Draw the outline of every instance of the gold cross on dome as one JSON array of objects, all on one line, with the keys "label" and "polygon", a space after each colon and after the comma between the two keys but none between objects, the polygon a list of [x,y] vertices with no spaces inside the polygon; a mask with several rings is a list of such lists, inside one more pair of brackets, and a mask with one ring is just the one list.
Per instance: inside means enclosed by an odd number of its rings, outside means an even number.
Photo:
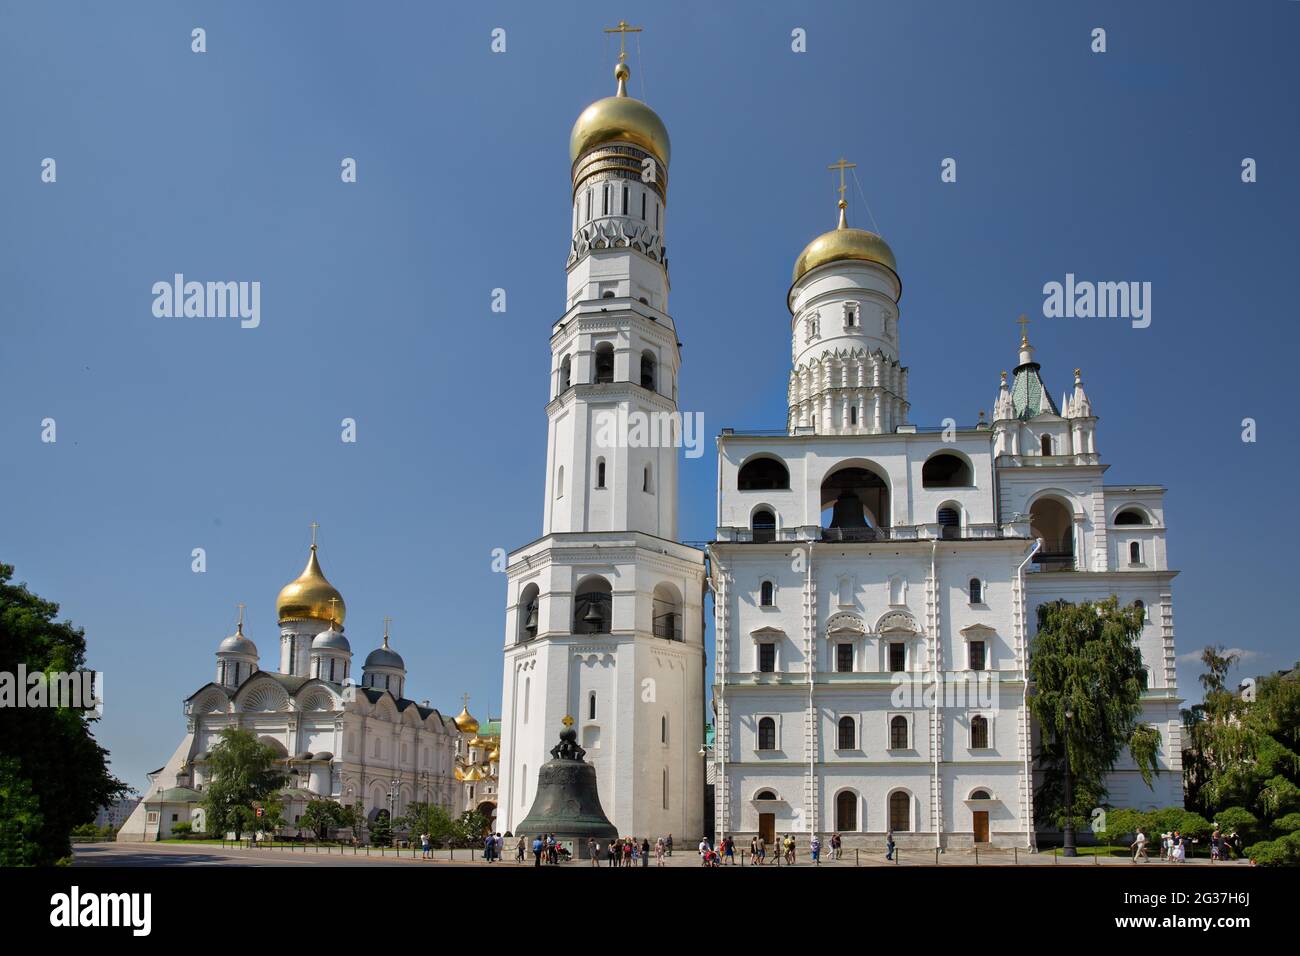
[{"label": "gold cross on dome", "polygon": [[575,722],[573,717],[567,714],[562,720],[563,725],[567,728],[571,727]]},{"label": "gold cross on dome", "polygon": [[840,180],[839,191],[841,203],[845,202],[846,183],[844,174],[846,169],[856,168],[857,163],[849,163],[842,156],[837,162],[828,166],[828,170],[838,170],[840,175]]},{"label": "gold cross on dome", "polygon": [[1027,342],[1027,327],[1030,321],[1025,314],[1021,314],[1016,323],[1021,327],[1022,342]]},{"label": "gold cross on dome", "polygon": [[620,20],[619,24],[613,28],[605,28],[604,32],[609,33],[620,33],[620,48],[619,61],[621,62],[626,59],[625,42],[626,34],[631,33],[642,32],[642,28],[629,26],[626,21]]},{"label": "gold cross on dome", "polygon": [[237,606],[239,612],[238,617],[238,628],[242,628],[242,623],[244,614],[244,610],[246,606],[244,603],[238,603]]},{"label": "gold cross on dome", "polygon": [[467,710],[470,697],[469,693],[463,693],[463,707]]},{"label": "gold cross on dome", "polygon": [[392,620],[391,617],[386,616],[383,618],[384,624],[384,638],[386,643],[389,636],[389,626]]},{"label": "gold cross on dome", "polygon": [[319,524],[314,521],[310,524],[312,535],[312,546],[315,547],[317,542],[316,541],[316,535]]}]

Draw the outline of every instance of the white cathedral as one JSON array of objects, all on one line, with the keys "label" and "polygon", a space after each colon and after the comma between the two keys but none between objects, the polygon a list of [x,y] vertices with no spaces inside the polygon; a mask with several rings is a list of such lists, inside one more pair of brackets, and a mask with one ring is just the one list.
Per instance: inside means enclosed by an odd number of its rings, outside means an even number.
[{"label": "white cathedral", "polygon": [[[543,536],[509,555],[498,830],[511,830],[530,810],[537,773],[568,714],[597,774],[603,808],[621,833],[693,841],[705,833],[705,778],[713,785],[712,836],[840,831],[847,846],[878,843],[891,831],[900,845],[958,847],[979,843],[1033,847],[1034,730],[1026,705],[1027,654],[1040,604],[1117,597],[1147,612],[1140,645],[1148,676],[1141,719],[1160,731],[1159,772],[1150,790],[1127,760],[1106,781],[1114,806],[1182,806],[1181,731],[1161,486],[1106,486],[1092,407],[1078,370],[1059,406],[1050,397],[1024,330],[1012,381],[1004,373],[990,421],[946,430],[909,424],[908,370],[901,361],[901,282],[893,252],[880,236],[849,226],[842,188],[837,226],[810,242],[796,260],[789,295],[792,367],[786,428],[760,434],[724,429],[719,439],[717,533],[705,552],[677,542],[677,448],[605,437],[602,422],[676,413],[680,351],[671,314],[665,232],[670,143],[657,113],[625,92],[629,69],[620,54],[616,93],[587,107],[571,131],[572,229],[565,310],[552,329]],[[705,589],[714,595],[714,681],[705,686]]]},{"label": "white cathedral", "polygon": [[[288,783],[279,793],[289,834],[301,832],[300,818],[309,800],[329,799],[358,808],[369,825],[383,814],[400,817],[412,802],[439,804],[454,814],[478,807],[491,816],[491,802],[476,798],[472,786],[463,785],[463,754],[475,755],[479,725],[466,708],[454,719],[406,696],[407,670],[402,656],[390,646],[387,626],[380,645],[366,656],[359,685],[354,681],[351,646],[343,631],[346,609],[341,593],[324,577],[313,541],[304,571],[280,591],[277,602],[280,644],[279,671],[261,670],[258,647],[243,632],[242,606],[237,632],[221,641],[216,650],[215,678],[184,699],[185,732],[167,764],[150,774],[147,791],[117,835],[119,842],[166,839],[178,823],[189,823],[196,833],[206,830],[203,803],[211,751],[223,728],[234,727],[249,730],[276,752]],[[495,770],[494,764],[481,767],[475,780]]]}]

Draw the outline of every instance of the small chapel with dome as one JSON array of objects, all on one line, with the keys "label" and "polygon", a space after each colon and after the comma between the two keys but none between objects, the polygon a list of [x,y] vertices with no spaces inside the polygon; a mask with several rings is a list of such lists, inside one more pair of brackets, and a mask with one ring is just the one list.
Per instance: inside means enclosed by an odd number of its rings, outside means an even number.
[{"label": "small chapel with dome", "polygon": [[[244,633],[242,604],[235,633],[218,643],[214,678],[184,700],[185,732],[165,766],[151,773],[148,790],[116,837],[120,842],[165,839],[179,823],[190,823],[195,832],[206,830],[203,805],[210,753],[225,727],[248,729],[279,753],[287,783],[280,793],[288,833],[294,834],[309,800],[328,799],[358,807],[369,825],[383,815],[402,816],[413,802],[438,804],[454,816],[467,808],[461,754],[480,756],[469,740],[479,741],[479,724],[464,710],[458,719],[444,716],[428,702],[407,698],[407,670],[402,656],[391,646],[387,619],[381,641],[365,658],[358,683],[352,669],[352,648],[343,628],[347,610],[341,593],[324,577],[314,540],[303,573],[282,588],[277,599],[279,655],[278,670],[262,670],[258,646]],[[495,768],[479,766],[478,774],[495,776]]]}]

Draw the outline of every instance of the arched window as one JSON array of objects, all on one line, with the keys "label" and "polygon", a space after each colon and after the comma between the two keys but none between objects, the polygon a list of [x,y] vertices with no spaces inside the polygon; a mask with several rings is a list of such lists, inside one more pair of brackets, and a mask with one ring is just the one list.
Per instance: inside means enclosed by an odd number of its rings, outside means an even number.
[{"label": "arched window", "polygon": [[979,578],[974,577],[969,580],[969,602],[972,604],[978,604],[983,602],[983,585]]},{"label": "arched window", "polygon": [[606,486],[606,463],[603,457],[597,459],[596,468],[596,482],[595,487],[598,489],[604,489]]},{"label": "arched window", "polygon": [[1052,439],[1050,435],[1045,434],[1042,435],[1040,440],[1041,444],[1041,454],[1044,456],[1050,456],[1053,454]]},{"label": "arched window", "polygon": [[1114,524],[1119,525],[1143,525],[1147,524],[1146,516],[1141,512],[1136,509],[1129,508],[1117,513]]},{"label": "arched window", "polygon": [[858,421],[858,411],[856,406],[851,406],[849,412],[850,410],[850,425],[856,425]]},{"label": "arched window", "polygon": [[969,800],[990,800],[991,798],[989,791],[982,789],[977,789],[971,793]]},{"label": "arched window", "polygon": [[668,743],[668,720],[666,715],[661,716],[661,743],[666,744]]},{"label": "arched window", "polygon": [[737,484],[738,490],[782,490],[789,489],[789,474],[784,464],[777,459],[766,457],[752,459],[743,465],[739,471]]},{"label": "arched window", "polygon": [[851,750],[856,748],[856,730],[854,718],[846,716],[839,718],[837,748],[841,750]]},{"label": "arched window", "polygon": [[768,607],[773,606],[774,586],[771,581],[763,581],[760,587],[760,606]]},{"label": "arched window", "polygon": [[776,794],[770,790],[762,790],[757,793],[754,798],[757,801],[775,801],[777,798]]},{"label": "arched window", "polygon": [[908,749],[908,723],[906,717],[897,714],[890,720],[890,749],[899,750]]},{"label": "arched window", "polygon": [[976,715],[971,718],[970,731],[970,745],[972,749],[984,749],[989,747],[989,730],[987,718],[981,715]]},{"label": "arched window", "polygon": [[910,812],[911,808],[911,798],[909,794],[900,791],[891,795],[889,799],[889,830],[896,832],[907,832],[911,830]]},{"label": "arched window", "polygon": [[608,290],[603,293],[602,298],[607,299],[611,299],[616,297],[614,290]]},{"label": "arched window", "polygon": [[766,509],[755,512],[751,520],[754,542],[771,542],[775,540],[776,532],[776,519],[774,514]]},{"label": "arched window", "polygon": [[1141,544],[1138,542],[1131,542],[1129,546],[1129,551],[1130,563],[1136,565],[1141,563]]},{"label": "arched window", "polygon": [[936,517],[941,539],[955,539],[960,537],[960,511],[952,504],[940,507],[937,511]]},{"label": "arched window", "polygon": [[595,720],[597,715],[597,699],[596,694],[594,691],[589,694],[589,705],[588,709],[589,713],[588,718],[590,720]]},{"label": "arched window", "polygon": [[1034,563],[1042,570],[1074,570],[1074,548],[1073,517],[1070,509],[1058,499],[1044,497],[1034,501],[1030,508],[1031,535],[1042,539],[1042,546],[1034,557]]},{"label": "arched window", "polygon": [[643,492],[654,494],[654,489],[652,465],[647,463],[644,468],[643,475]]},{"label": "arched window", "polygon": [[1142,600],[1135,600],[1132,606],[1138,611],[1141,621],[1146,622],[1146,606]]},{"label": "arched window", "polygon": [[564,466],[562,465],[557,469],[555,489],[555,497],[558,499],[564,497]]},{"label": "arched window", "polygon": [[974,484],[970,466],[963,458],[951,453],[941,452],[928,459],[923,465],[922,474],[923,487],[929,488],[944,487],[968,487]]},{"label": "arched window", "polygon": [[883,477],[871,468],[848,465],[839,468],[826,477],[821,485],[820,506],[822,517],[822,539],[828,541],[873,541],[881,537],[881,529],[888,527],[890,523],[889,489]]},{"label": "arched window", "polygon": [[614,379],[614,349],[611,343],[606,342],[598,345],[595,352],[595,383],[612,383]]},{"label": "arched window", "polygon": [[628,209],[629,189],[627,185],[624,185],[622,191],[622,215],[627,215]]},{"label": "arched window", "polygon": [[776,725],[774,719],[770,717],[764,717],[759,720],[758,727],[758,750],[768,751],[776,750]]},{"label": "arched window", "polygon": [[573,630],[574,634],[609,634],[612,615],[612,588],[608,581],[600,577],[591,577],[583,580],[579,585],[575,593]]},{"label": "arched window", "polygon": [[564,391],[571,387],[571,369],[572,365],[570,356],[565,354],[561,364],[561,379],[560,390]]},{"label": "arched window", "polygon": [[536,637],[539,629],[539,590],[537,584],[529,584],[522,592],[518,606],[519,610],[519,628],[517,640],[523,642]]},{"label": "arched window", "polygon": [[840,832],[853,832],[858,829],[857,818],[857,805],[858,799],[856,794],[850,791],[845,791],[836,796],[836,830]]},{"label": "arched window", "polygon": [[648,351],[643,353],[641,357],[640,376],[640,383],[642,387],[652,391],[656,390],[656,361],[654,355]]},{"label": "arched window", "polygon": [[652,596],[652,631],[654,636],[667,640],[682,641],[682,602],[678,591],[673,585],[665,582],[656,586]]}]

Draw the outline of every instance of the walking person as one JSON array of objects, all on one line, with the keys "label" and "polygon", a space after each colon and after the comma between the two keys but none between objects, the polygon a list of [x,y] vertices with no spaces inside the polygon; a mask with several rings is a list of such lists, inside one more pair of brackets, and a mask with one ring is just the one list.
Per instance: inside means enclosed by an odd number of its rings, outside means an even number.
[{"label": "walking person", "polygon": [[430,845],[430,835],[426,832],[422,832],[420,836],[422,851],[422,859],[430,859],[431,852]]},{"label": "walking person", "polygon": [[892,830],[887,833],[886,843],[887,851],[885,859],[889,861],[893,860],[896,847],[892,832]]},{"label": "walking person", "polygon": [[661,867],[665,865],[664,861],[666,849],[664,839],[661,837],[657,839],[655,847],[656,867]]},{"label": "walking person", "polygon": [[815,865],[820,865],[821,840],[815,832],[811,838],[810,847],[812,860]]},{"label": "walking person", "polygon": [[516,848],[516,859],[517,863],[525,863],[527,848],[526,836],[520,834]]},{"label": "walking person", "polygon": [[648,837],[642,839],[641,852],[642,867],[645,868],[649,866],[650,849],[651,849]]},{"label": "walking person", "polygon": [[620,854],[616,843],[612,838],[607,847],[607,853],[610,867],[618,867],[620,860]]},{"label": "walking person", "polygon": [[500,832],[497,832],[494,837],[494,859],[499,862],[503,859],[504,842],[504,838]]},{"label": "walking person", "polygon": [[544,849],[544,842],[540,834],[533,839],[532,848],[535,860],[535,867],[541,867],[542,854]]},{"label": "walking person", "polygon": [[493,835],[489,833],[485,837],[483,843],[483,859],[489,863],[493,863],[493,854],[495,843]]},{"label": "walking person", "polygon": [[673,840],[673,835],[669,833],[666,840],[666,851],[668,858],[672,857],[674,841]]},{"label": "walking person", "polygon": [[724,861],[726,865],[734,865],[734,858],[735,848],[734,839],[729,835],[725,835],[723,843],[723,851]]},{"label": "walking person", "polygon": [[1141,827],[1139,827],[1136,836],[1135,840],[1131,846],[1133,851],[1132,862],[1136,863],[1137,860],[1140,856],[1145,862],[1149,862],[1146,846],[1147,842],[1147,838]]}]

